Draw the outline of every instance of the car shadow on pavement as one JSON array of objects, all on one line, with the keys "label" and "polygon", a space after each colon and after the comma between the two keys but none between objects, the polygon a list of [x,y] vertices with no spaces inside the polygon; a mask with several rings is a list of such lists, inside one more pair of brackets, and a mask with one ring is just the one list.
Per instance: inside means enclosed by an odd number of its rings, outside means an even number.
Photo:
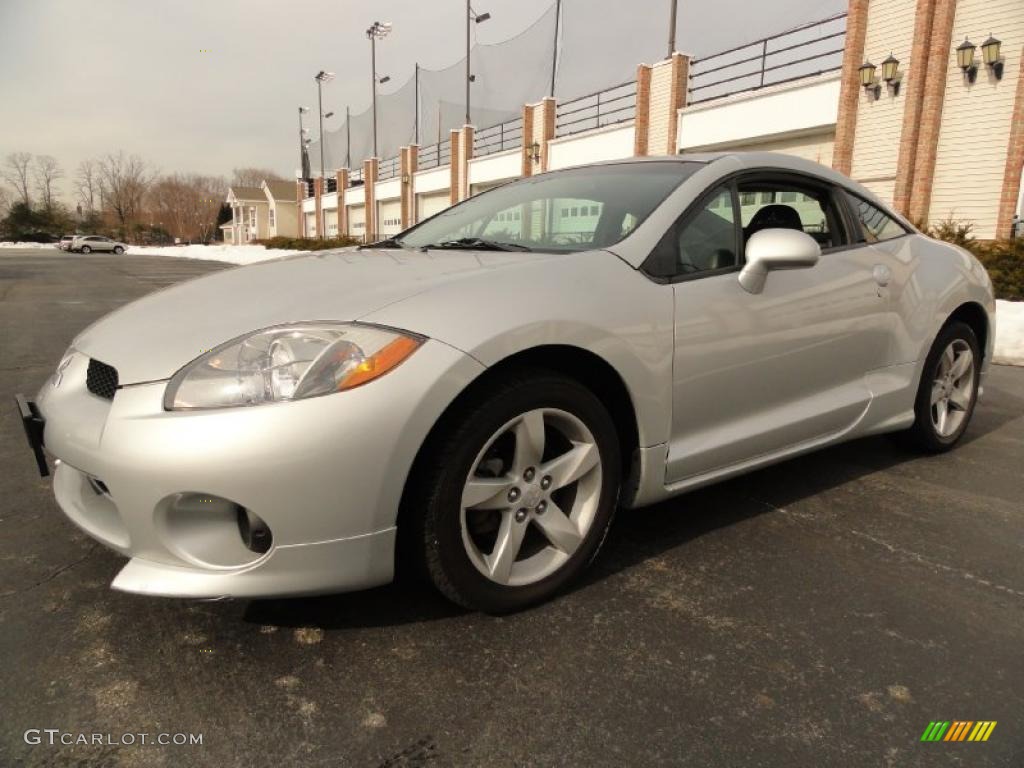
[{"label": "car shadow on pavement", "polygon": [[[886,435],[851,441],[793,459],[638,510],[620,510],[595,565],[562,594],[584,590],[616,574],[712,532],[764,514],[776,513],[809,497],[820,494],[906,462],[928,459]],[[318,627],[327,631],[434,621],[467,613],[440,596],[430,585],[407,577],[385,587],[365,591],[316,597],[250,601],[242,618],[247,622],[285,627]],[[1004,391],[1001,396],[1013,400],[1011,408],[980,407],[976,412],[959,450],[1023,415],[1024,401]]]}]

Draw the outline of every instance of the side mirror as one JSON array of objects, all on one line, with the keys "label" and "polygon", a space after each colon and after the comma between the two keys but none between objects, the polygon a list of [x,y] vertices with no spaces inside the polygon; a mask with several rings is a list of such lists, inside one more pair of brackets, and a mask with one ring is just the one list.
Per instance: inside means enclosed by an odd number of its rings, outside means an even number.
[{"label": "side mirror", "polygon": [[750,293],[755,294],[763,292],[768,272],[777,270],[813,267],[819,260],[821,253],[820,245],[810,235],[798,230],[773,228],[758,231],[749,238],[745,251],[746,262],[738,277],[740,285]]}]

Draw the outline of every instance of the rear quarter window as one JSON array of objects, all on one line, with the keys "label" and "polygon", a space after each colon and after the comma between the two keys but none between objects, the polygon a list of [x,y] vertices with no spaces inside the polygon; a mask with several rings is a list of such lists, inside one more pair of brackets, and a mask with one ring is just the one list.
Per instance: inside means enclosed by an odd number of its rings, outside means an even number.
[{"label": "rear quarter window", "polygon": [[846,196],[855,219],[860,223],[862,231],[862,237],[864,241],[871,243],[894,239],[909,233],[903,225],[876,206],[846,191]]}]

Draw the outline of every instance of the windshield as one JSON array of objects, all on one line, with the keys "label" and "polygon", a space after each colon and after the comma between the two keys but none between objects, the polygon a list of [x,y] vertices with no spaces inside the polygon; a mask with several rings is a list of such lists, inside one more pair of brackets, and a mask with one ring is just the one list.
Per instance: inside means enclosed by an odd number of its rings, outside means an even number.
[{"label": "windshield", "polygon": [[480,194],[450,208],[399,236],[394,242],[404,247],[449,248],[461,247],[560,252],[586,250],[611,246],[629,235],[676,187],[699,167],[698,163],[673,161],[616,164],[578,168],[526,178]]}]

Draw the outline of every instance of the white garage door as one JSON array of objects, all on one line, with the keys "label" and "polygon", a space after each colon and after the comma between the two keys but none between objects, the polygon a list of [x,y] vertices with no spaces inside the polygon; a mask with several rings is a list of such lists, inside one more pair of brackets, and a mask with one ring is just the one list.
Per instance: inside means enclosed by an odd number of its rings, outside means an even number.
[{"label": "white garage door", "polygon": [[365,237],[365,205],[358,205],[356,206],[350,206],[348,210],[349,235],[355,238],[361,238]]},{"label": "white garage door", "polygon": [[450,203],[449,193],[447,190],[439,193],[417,195],[417,221],[421,221],[449,207]]},{"label": "white garage door", "polygon": [[398,234],[401,230],[401,203],[399,199],[383,201],[378,203],[378,222],[379,234],[383,236],[388,236]]},{"label": "white garage door", "polygon": [[337,215],[337,210],[335,209],[323,211],[326,236],[332,238],[338,236]]},{"label": "white garage door", "polygon": [[316,236],[316,216],[315,212],[306,212],[304,218],[305,224],[304,235],[311,238]]}]

